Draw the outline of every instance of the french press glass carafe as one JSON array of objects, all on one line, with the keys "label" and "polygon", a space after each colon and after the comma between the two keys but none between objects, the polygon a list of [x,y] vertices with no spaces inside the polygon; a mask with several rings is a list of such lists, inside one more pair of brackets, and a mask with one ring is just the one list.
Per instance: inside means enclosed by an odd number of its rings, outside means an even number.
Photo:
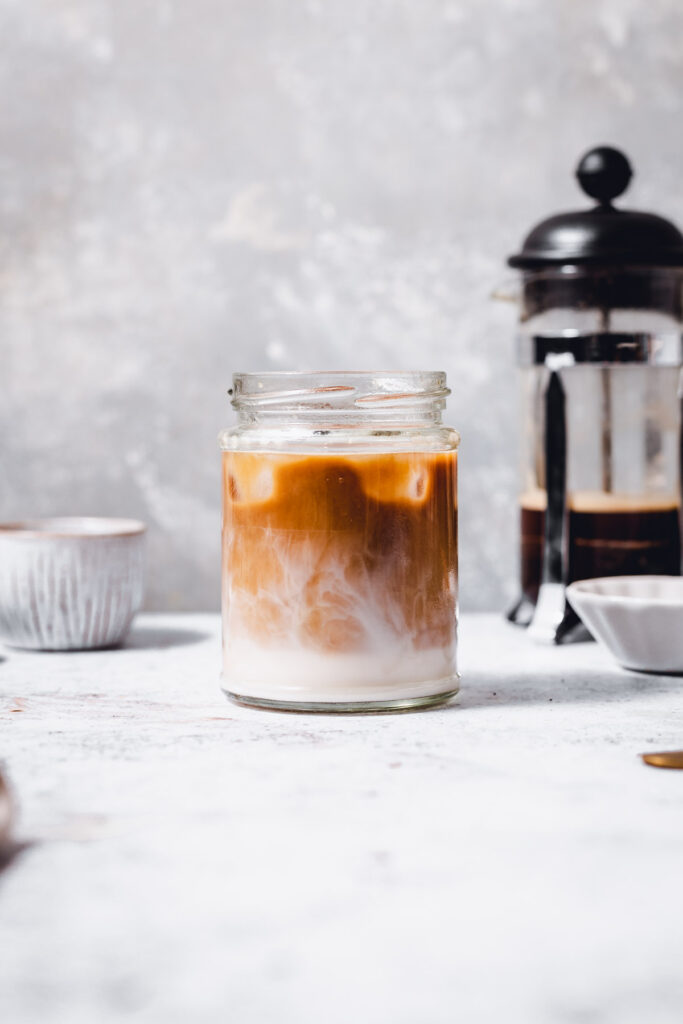
[{"label": "french press glass carafe", "polygon": [[583,191],[599,202],[594,208],[551,217],[534,228],[508,264],[521,271],[519,338],[522,425],[520,507],[521,596],[508,615],[512,621],[529,626],[536,638],[559,642],[580,637],[583,629],[565,602],[564,587],[573,580],[615,575],[680,574],[681,434],[680,372],[683,311],[683,236],[671,222],[653,214],[618,209],[611,202],[625,190],[633,173],[627,158],[617,150],[605,146],[586,153],[576,172]]}]

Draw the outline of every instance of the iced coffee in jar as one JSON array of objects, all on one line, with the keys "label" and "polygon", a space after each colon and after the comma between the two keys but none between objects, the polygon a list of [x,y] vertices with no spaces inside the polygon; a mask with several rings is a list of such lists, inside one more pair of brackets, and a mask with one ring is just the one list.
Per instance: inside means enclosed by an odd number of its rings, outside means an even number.
[{"label": "iced coffee in jar", "polygon": [[457,692],[456,647],[457,581],[457,432],[441,423],[448,391],[444,372],[275,373],[234,375],[232,396],[239,423],[221,435],[223,474],[222,593],[223,615],[223,686],[228,695],[241,703],[279,709],[335,711],[398,710],[443,703]]}]

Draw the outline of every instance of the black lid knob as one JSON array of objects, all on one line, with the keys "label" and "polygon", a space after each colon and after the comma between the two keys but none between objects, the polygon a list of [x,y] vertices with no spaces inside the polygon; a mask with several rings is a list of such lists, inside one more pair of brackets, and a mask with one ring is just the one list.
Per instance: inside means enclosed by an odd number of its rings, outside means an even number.
[{"label": "black lid knob", "polygon": [[608,204],[626,190],[633,174],[631,166],[626,156],[620,151],[611,147],[603,146],[592,149],[583,156],[577,167],[576,176],[584,192],[604,204]]},{"label": "black lid knob", "polygon": [[598,201],[598,205],[587,209],[557,214],[537,224],[527,236],[520,251],[508,259],[509,265],[524,270],[535,270],[566,265],[571,266],[615,267],[638,266],[683,267],[683,235],[672,222],[655,214],[617,208],[610,201],[626,190],[633,173],[627,157],[616,148],[601,146],[588,151],[579,162],[576,175],[584,192]]}]

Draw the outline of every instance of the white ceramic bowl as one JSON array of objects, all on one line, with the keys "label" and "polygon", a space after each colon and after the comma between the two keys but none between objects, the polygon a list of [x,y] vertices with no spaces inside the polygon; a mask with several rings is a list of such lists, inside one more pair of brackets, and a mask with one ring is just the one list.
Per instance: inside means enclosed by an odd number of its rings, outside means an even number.
[{"label": "white ceramic bowl", "polygon": [[35,520],[0,524],[0,640],[17,647],[43,650],[68,650],[107,647],[121,642],[141,604],[143,592],[143,549],[145,526],[142,522],[126,519],[76,517]]},{"label": "white ceramic bowl", "polygon": [[566,590],[569,602],[593,635],[605,644],[619,663],[625,667],[641,671],[683,673],[683,578],[668,576],[633,576],[600,578],[572,583]]}]

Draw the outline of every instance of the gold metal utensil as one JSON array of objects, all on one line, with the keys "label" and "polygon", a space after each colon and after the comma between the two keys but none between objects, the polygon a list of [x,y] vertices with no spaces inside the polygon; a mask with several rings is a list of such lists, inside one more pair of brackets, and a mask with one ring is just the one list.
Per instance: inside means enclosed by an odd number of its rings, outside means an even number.
[{"label": "gold metal utensil", "polygon": [[650,753],[645,753],[640,755],[644,763],[654,767],[672,769],[679,769],[683,770],[683,750],[669,751]]}]

